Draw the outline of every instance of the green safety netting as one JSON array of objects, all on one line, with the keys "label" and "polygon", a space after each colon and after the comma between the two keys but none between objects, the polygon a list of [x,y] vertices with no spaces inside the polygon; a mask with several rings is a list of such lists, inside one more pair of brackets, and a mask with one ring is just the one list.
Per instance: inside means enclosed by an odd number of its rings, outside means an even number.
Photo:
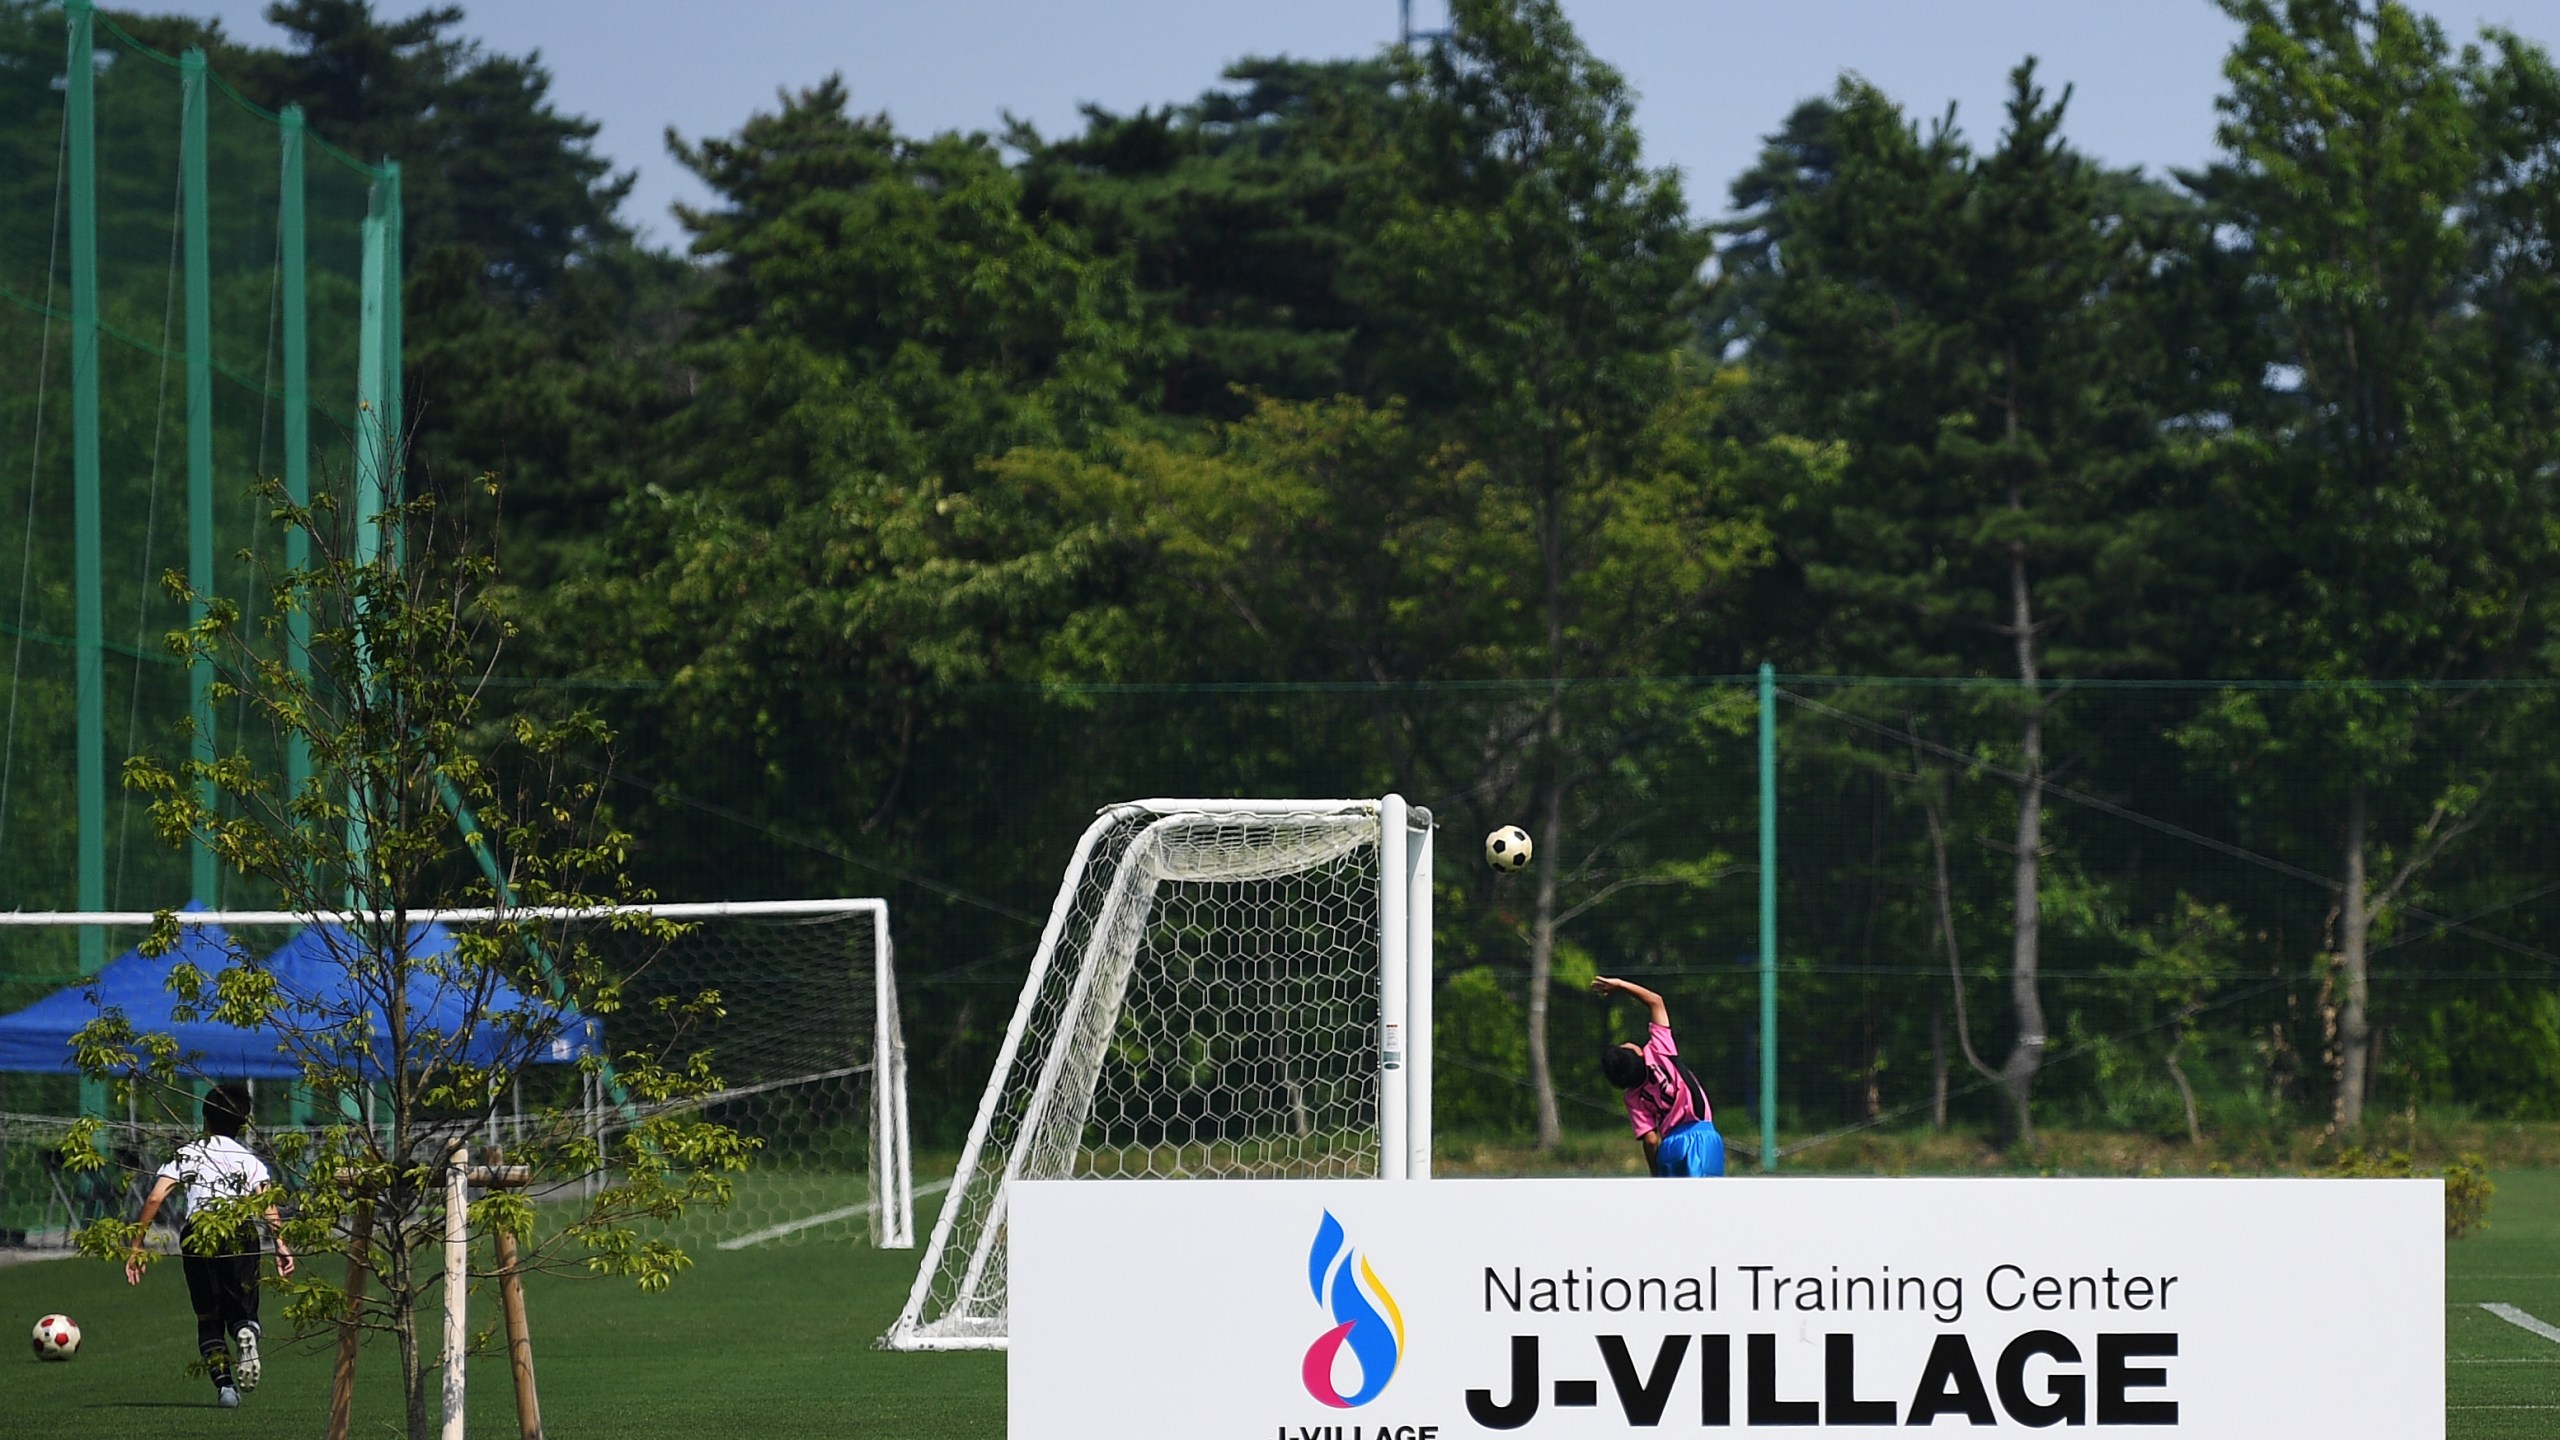
[{"label": "green safety netting", "polygon": [[[387,485],[386,435],[397,434],[397,168],[364,164],[235,92],[196,55],[169,57],[142,45],[83,0],[66,5],[0,0],[0,376],[0,657],[0,909],[158,909],[188,902],[253,904],[264,897],[226,893],[207,858],[170,851],[117,780],[127,756],[179,759],[190,711],[215,744],[277,766],[279,744],[165,650],[164,636],[189,618],[161,581],[172,570],[241,605],[258,634],[276,568],[297,561],[251,486],[263,476],[337,495],[350,518],[359,484]],[[0,1011],[103,959],[103,936],[31,929],[0,936]],[[82,501],[94,500],[94,534],[83,534]]]}]

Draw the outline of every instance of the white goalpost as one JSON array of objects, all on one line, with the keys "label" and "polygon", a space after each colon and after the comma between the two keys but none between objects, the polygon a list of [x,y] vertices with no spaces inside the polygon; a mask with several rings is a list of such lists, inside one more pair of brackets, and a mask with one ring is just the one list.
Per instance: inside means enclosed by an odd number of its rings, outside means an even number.
[{"label": "white goalpost", "polygon": [[1003,1348],[1008,1342],[1006,1245],[1009,1193],[1017,1180],[1249,1177],[1429,1178],[1431,1163],[1431,817],[1396,794],[1367,800],[1141,800],[1104,809],[1075,847],[906,1305],[881,1344],[902,1350]]},{"label": "white goalpost", "polygon": [[[915,1242],[906,1062],[887,903],[877,897],[813,900],[414,910],[408,921],[460,930],[501,920],[538,920],[594,946],[625,975],[625,1006],[605,1022],[604,1050],[651,1048],[655,998],[718,990],[722,1010],[674,1042],[685,1052],[708,1051],[722,1088],[680,1104],[756,1139],[760,1148],[731,1205],[676,1221],[680,1240],[731,1249],[835,1237],[859,1220],[880,1248],[911,1248]],[[110,1116],[116,1171],[75,1190],[46,1159],[74,1120],[63,1064],[43,1072],[0,1075],[0,1237],[25,1245],[63,1244],[87,1220],[132,1210],[130,1190],[191,1127],[192,1117]],[[104,928],[112,956],[136,946],[156,917],[149,912],[0,912],[0,956],[58,962],[74,950],[82,927]],[[272,956],[307,927],[369,917],[273,910],[191,910],[175,914],[181,926],[219,928],[242,956]],[[599,1086],[583,1087],[581,1108],[600,1137],[635,1118]],[[636,941],[610,922],[635,913],[683,922],[672,941]],[[284,1112],[285,1081],[270,1079],[259,1128],[272,1130],[301,1120]],[[507,1139],[516,1117],[504,1106],[486,1119],[490,1139]],[[238,1078],[205,1060],[199,1081]],[[59,991],[42,1008],[83,1010]],[[1,1029],[37,1014],[33,1006],[0,1020]],[[0,965],[25,975],[38,964]]]}]

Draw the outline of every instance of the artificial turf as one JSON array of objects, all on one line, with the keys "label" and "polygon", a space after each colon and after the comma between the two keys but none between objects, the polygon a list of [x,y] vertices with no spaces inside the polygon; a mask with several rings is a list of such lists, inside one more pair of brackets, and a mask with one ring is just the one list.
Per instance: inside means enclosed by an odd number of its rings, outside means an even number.
[{"label": "artificial turf", "polygon": [[[701,1245],[694,1268],[664,1295],[643,1296],[621,1281],[539,1278],[529,1288],[546,1424],[552,1434],[616,1440],[683,1440],[723,1436],[952,1440],[1002,1434],[1005,1400],[1004,1357],[992,1354],[891,1354],[871,1348],[903,1300],[918,1252],[871,1250],[855,1221],[732,1253]],[[180,1276],[163,1266],[135,1291],[105,1265],[69,1260],[0,1267],[0,1316],[13,1336],[48,1309],[72,1313],[87,1331],[83,1354],[71,1365],[39,1365],[16,1347],[0,1352],[0,1432],[66,1440],[319,1434],[325,1412],[329,1355],[323,1347],[270,1345],[266,1383],[236,1415],[212,1410],[208,1383],[185,1373],[193,1338]],[[2560,1171],[2501,1171],[2489,1229],[2447,1246],[2447,1435],[2453,1440],[2560,1435],[2560,1346],[2481,1309],[2500,1302],[2560,1326]],[[398,1418],[389,1347],[376,1342],[364,1357],[355,1434],[395,1434]],[[503,1358],[473,1361],[471,1435],[507,1437],[516,1433]]]},{"label": "artificial turf", "polygon": [[[693,1268],[662,1295],[641,1295],[626,1281],[539,1276],[527,1286],[546,1431],[597,1440],[692,1440],[739,1435],[785,1440],[939,1440],[1002,1435],[1005,1400],[1004,1357],[996,1354],[892,1354],[871,1348],[903,1302],[920,1252],[872,1250],[858,1220],[733,1253],[699,1245]],[[200,1440],[211,1435],[316,1437],[323,1431],[332,1351],[324,1345],[268,1345],[263,1386],[234,1414],[213,1410],[211,1384],[185,1372],[194,1352],[192,1319],[175,1265],[156,1267],[137,1290],[107,1265],[72,1259],[0,1267],[0,1311],[10,1348],[0,1351],[0,1433],[60,1440]],[[353,1435],[396,1435],[400,1420],[394,1351],[378,1340],[362,1355]],[[471,1362],[469,1435],[497,1440],[517,1434],[505,1358],[493,1354]],[[73,1315],[85,1330],[83,1352],[70,1364],[37,1364],[16,1337],[51,1309]],[[473,1326],[493,1324],[495,1305],[482,1302]],[[424,1317],[432,1352],[441,1313]]]},{"label": "artificial turf", "polygon": [[2508,1305],[2560,1327],[2560,1171],[2500,1171],[2492,1176],[2498,1188],[2490,1209],[2490,1228],[2447,1246],[2447,1347],[2448,1440],[2502,1440],[2506,1437],[2547,1437],[2560,1433],[2560,1345],[2481,1309],[2486,1302]]}]

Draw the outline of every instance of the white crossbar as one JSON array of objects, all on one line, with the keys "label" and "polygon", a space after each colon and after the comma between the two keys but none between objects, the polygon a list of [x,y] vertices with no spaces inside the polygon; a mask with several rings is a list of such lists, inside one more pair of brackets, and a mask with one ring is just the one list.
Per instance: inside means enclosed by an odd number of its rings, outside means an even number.
[{"label": "white crossbar", "polygon": [[[550,906],[430,908],[407,911],[402,918],[414,923],[486,923],[503,919],[522,920],[601,919],[623,914],[646,914],[671,919],[782,917],[866,913],[886,916],[886,901],[875,898],[853,899],[729,902],[686,902],[570,907]],[[396,918],[393,911],[198,910],[171,912],[171,918],[180,925],[259,926],[378,921]],[[159,913],[148,911],[0,911],[0,926],[146,926],[157,922]]]},{"label": "white crossbar", "polygon": [[[1381,801],[1348,799],[1285,800],[1153,798],[1131,802],[1135,808],[1156,814],[1307,813],[1377,813]],[[1103,813],[1123,807],[1113,806],[1098,812]]]}]

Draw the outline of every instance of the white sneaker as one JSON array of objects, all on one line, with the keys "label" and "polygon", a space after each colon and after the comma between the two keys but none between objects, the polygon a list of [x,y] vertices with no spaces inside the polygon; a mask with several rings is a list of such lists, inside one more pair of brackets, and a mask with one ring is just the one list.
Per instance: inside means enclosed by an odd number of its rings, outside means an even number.
[{"label": "white sneaker", "polygon": [[216,1401],[218,1408],[231,1409],[238,1408],[241,1402],[239,1389],[227,1385],[218,1388]]},{"label": "white sneaker", "polygon": [[234,1332],[235,1370],[237,1389],[242,1392],[251,1391],[258,1387],[262,1370],[258,1345],[259,1333],[255,1327],[243,1325]]}]

